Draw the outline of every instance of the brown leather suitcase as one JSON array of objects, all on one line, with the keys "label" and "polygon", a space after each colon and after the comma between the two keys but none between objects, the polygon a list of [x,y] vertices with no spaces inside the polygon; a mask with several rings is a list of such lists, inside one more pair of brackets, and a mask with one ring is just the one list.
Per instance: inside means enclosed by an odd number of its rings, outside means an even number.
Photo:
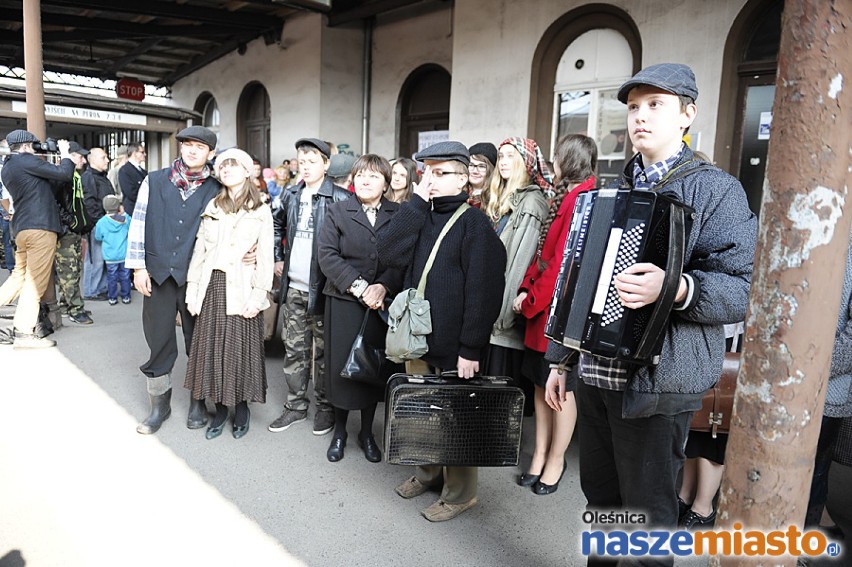
[{"label": "brown leather suitcase", "polygon": [[740,362],[740,353],[734,352],[725,352],[722,373],[719,380],[705,395],[702,401],[702,408],[693,414],[690,429],[694,431],[710,432],[715,439],[719,433],[725,434],[729,433],[735,392]]}]

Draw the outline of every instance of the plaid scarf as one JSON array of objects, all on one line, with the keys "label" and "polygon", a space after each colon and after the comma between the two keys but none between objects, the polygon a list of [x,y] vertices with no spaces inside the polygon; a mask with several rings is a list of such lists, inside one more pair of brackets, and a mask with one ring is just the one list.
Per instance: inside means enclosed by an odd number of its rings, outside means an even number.
[{"label": "plaid scarf", "polygon": [[498,147],[508,144],[513,145],[520,154],[525,164],[530,179],[544,191],[548,193],[552,192],[552,188],[553,177],[551,172],[538,145],[534,140],[520,137],[511,137],[504,140]]},{"label": "plaid scarf", "polygon": [[190,172],[181,158],[177,158],[173,163],[169,175],[169,179],[180,191],[184,199],[189,198],[194,192],[211,174],[211,169],[206,163],[200,172]]}]

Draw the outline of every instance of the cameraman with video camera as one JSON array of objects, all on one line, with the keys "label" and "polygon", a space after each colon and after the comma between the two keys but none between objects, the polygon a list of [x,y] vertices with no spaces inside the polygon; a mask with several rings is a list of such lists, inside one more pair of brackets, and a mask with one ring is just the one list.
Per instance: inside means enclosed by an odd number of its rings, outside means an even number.
[{"label": "cameraman with video camera", "polygon": [[[0,305],[7,305],[20,295],[14,318],[14,348],[43,348],[55,346],[55,341],[37,336],[34,332],[38,317],[40,300],[47,287],[53,267],[58,235],[63,232],[57,201],[59,194],[71,181],[75,167],[69,156],[69,142],[65,140],[55,142],[49,139],[43,144],[30,131],[14,130],[5,137],[11,150],[2,170],[2,181],[13,199],[15,210],[11,223],[11,231],[17,246],[15,269],[0,289]],[[36,152],[58,151],[62,159],[57,166],[38,158]]]}]

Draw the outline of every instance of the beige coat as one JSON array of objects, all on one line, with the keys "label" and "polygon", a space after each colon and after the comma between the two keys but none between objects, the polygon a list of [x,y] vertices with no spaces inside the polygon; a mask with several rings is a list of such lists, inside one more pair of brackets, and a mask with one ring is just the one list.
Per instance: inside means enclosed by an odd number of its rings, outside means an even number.
[{"label": "beige coat", "polygon": [[[273,279],[273,229],[271,211],[268,205],[264,204],[253,211],[242,210],[236,213],[226,214],[211,200],[203,214],[188,272],[186,302],[196,310],[200,310],[213,270],[217,269],[225,272],[227,276],[226,292],[227,298],[226,315],[241,315],[245,307],[252,306],[262,311],[270,305],[266,294],[271,290]],[[242,260],[245,255],[256,244],[256,264],[246,265]]]}]

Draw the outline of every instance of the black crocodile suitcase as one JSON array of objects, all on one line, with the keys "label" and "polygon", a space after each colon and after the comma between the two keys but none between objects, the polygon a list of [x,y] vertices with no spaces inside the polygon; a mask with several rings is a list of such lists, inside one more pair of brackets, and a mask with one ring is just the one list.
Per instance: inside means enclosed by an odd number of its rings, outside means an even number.
[{"label": "black crocodile suitcase", "polygon": [[467,380],[452,376],[395,374],[388,381],[384,436],[386,460],[391,464],[496,467],[517,465],[519,456],[524,402],[524,392],[505,377],[477,377]]}]

